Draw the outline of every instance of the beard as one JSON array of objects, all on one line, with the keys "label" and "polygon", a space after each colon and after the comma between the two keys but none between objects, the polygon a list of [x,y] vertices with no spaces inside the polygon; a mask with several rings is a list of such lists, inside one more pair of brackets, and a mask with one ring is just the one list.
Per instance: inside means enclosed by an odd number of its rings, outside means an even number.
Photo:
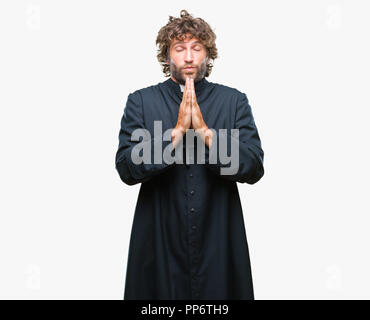
[{"label": "beard", "polygon": [[[184,69],[180,68],[178,68],[171,58],[170,61],[170,72],[172,76],[176,79],[179,84],[185,85],[186,81],[186,77],[183,72]],[[204,58],[204,59],[198,67],[194,67],[196,70],[196,74],[193,82],[197,82],[204,78],[207,68],[206,61],[207,57]]]}]

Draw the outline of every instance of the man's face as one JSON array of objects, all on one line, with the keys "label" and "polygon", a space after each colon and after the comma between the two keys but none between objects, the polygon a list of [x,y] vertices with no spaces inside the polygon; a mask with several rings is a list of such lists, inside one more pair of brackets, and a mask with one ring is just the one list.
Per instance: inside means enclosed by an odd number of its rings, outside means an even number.
[{"label": "man's face", "polygon": [[[206,70],[206,66],[209,60],[207,57],[207,52],[205,47],[198,38],[194,38],[190,39],[191,34],[187,34],[187,38],[182,41],[175,38],[172,42],[170,48],[170,61],[168,61],[170,67],[171,77],[174,81],[179,83],[185,85],[186,77],[194,78],[194,82],[201,80],[205,76]],[[188,67],[193,67],[190,69],[185,69]]]}]

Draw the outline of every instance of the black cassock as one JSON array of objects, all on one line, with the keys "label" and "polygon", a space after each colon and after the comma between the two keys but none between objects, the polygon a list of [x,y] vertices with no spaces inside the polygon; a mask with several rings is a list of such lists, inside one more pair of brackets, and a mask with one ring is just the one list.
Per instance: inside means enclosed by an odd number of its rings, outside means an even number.
[{"label": "black cassock", "polygon": [[[246,94],[227,86],[210,82],[204,78],[194,84],[197,100],[205,122],[209,128],[214,129],[216,134],[213,139],[211,149],[222,141],[219,129],[226,129],[227,152],[230,156],[231,139],[237,139],[231,129],[239,129],[239,164],[238,171],[231,175],[221,174],[220,167],[229,167],[231,163],[225,164],[217,152],[217,163],[210,163],[210,150],[205,146],[205,163],[197,163],[197,149],[193,148],[194,156],[186,164],[186,155],[191,154],[186,147],[186,137],[183,138],[183,155],[184,163],[154,163],[154,144],[162,143],[162,151],[172,142],[154,134],[154,121],[161,121],[162,133],[176,126],[182,93],[179,85],[169,77],[166,81],[129,93],[123,113],[119,135],[119,144],[115,160],[116,168],[122,181],[129,185],[141,183],[131,231],[125,284],[124,299],[239,299],[254,300],[254,295],[249,252],[237,182],[253,184],[260,180],[264,174],[263,160],[264,154],[252,112]],[[144,142],[151,146],[151,163],[135,164],[130,154],[135,145]],[[147,129],[151,135],[137,141],[130,135],[138,128]]]}]

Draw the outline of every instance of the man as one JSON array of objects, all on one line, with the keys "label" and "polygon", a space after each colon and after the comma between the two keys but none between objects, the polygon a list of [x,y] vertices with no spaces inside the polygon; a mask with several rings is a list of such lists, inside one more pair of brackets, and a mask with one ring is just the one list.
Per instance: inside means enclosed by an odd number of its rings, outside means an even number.
[{"label": "man", "polygon": [[[173,18],[159,31],[157,39],[159,46],[158,60],[162,63],[163,72],[171,77],[165,81],[129,94],[121,122],[118,150],[116,154],[116,168],[123,182],[128,185],[141,184],[132,227],[127,266],[124,299],[254,299],[252,276],[243,215],[236,182],[254,184],[264,175],[263,159],[264,154],[247,96],[236,89],[207,81],[212,68],[210,61],[216,58],[215,34],[204,20],[193,17],[182,9],[180,18]],[[237,144],[237,165],[229,172],[220,170],[228,167],[219,152],[213,151],[217,147],[226,147],[228,155]],[[187,145],[187,132],[195,131],[196,146]],[[146,130],[147,134],[140,142],[134,130]],[[170,151],[171,156],[180,154],[175,162],[167,161],[170,155],[162,150]],[[141,150],[151,161],[138,161]],[[203,163],[194,161],[199,153],[203,155]],[[204,149],[197,149],[199,141],[203,143]],[[164,131],[170,132],[170,137],[166,139]],[[152,161],[162,155],[161,161]],[[158,122],[162,126],[158,132]]]}]

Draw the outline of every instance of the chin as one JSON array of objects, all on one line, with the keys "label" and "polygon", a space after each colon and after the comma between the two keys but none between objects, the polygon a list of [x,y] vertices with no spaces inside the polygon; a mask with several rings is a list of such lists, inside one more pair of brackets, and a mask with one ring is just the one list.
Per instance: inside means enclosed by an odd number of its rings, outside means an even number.
[{"label": "chin", "polygon": [[185,78],[188,77],[195,77],[195,73],[193,72],[184,72],[184,76]]}]

